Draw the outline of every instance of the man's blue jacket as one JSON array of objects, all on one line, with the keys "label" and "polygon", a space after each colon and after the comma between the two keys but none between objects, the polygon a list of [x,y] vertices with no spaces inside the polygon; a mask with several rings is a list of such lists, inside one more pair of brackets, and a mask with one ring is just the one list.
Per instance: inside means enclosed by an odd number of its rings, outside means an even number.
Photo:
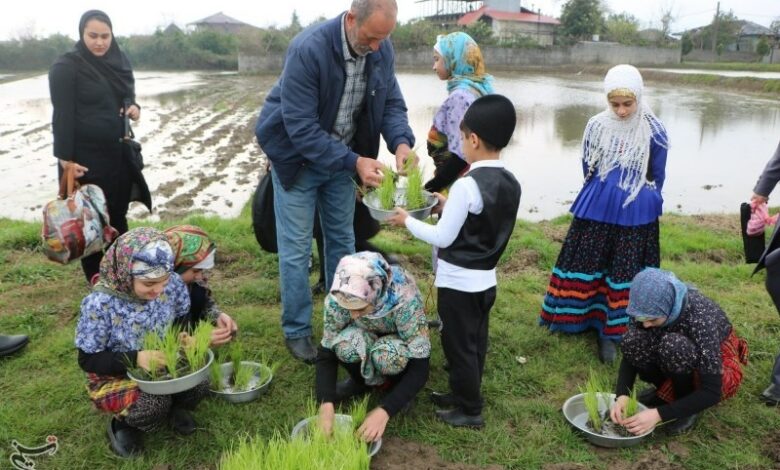
[{"label": "man's blue jacket", "polygon": [[357,120],[357,129],[351,148],[335,139],[330,135],[337,117],[338,110],[346,79],[341,30],[343,14],[331,20],[308,28],[295,37],[288,48],[282,75],[265,100],[258,119],[255,131],[258,142],[271,161],[284,188],[292,187],[300,170],[309,164],[332,172],[344,169],[354,171],[358,155],[375,158],[378,154],[380,134],[384,137],[392,154],[401,142],[414,146],[414,136],[408,124],[407,109],[395,76],[393,47],[388,38],[382,41],[379,50],[366,56],[366,93],[364,105]]}]

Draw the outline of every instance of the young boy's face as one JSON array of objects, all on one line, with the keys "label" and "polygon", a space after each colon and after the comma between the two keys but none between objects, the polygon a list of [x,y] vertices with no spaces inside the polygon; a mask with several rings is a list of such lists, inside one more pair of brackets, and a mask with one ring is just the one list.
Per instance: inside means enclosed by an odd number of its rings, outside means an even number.
[{"label": "young boy's face", "polygon": [[135,295],[142,300],[153,300],[160,296],[169,280],[170,276],[165,276],[165,277],[154,279],[133,279],[133,287]]},{"label": "young boy's face", "polygon": [[203,270],[201,269],[191,268],[186,271],[180,275],[181,278],[187,285],[196,281],[201,281],[203,278]]},{"label": "young boy's face", "polygon": [[613,97],[608,99],[611,110],[621,119],[626,119],[634,114],[637,109],[637,102],[635,98],[629,97]]},{"label": "young boy's face", "polygon": [[442,56],[438,52],[434,51],[433,69],[440,80],[446,80],[450,77],[450,73],[447,69],[445,62]]},{"label": "young boy's face", "polygon": [[473,141],[477,140],[477,136],[472,133],[467,133],[461,130],[462,148],[463,156],[466,162],[470,164],[474,162],[474,156],[475,146]]}]

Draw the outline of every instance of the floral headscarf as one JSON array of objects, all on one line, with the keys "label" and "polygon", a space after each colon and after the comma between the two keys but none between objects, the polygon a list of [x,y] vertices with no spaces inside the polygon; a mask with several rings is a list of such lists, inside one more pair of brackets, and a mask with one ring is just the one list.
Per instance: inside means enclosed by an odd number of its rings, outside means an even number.
[{"label": "floral headscarf", "polygon": [[689,287],[681,281],[671,272],[655,268],[647,268],[636,275],[632,281],[629,296],[629,304],[626,310],[626,314],[632,317],[642,317],[652,319],[665,317],[666,319],[662,326],[667,326],[673,324],[679,316],[683,306],[683,302]]},{"label": "floral headscarf", "polygon": [[443,57],[446,68],[451,75],[446,84],[449,92],[459,88],[467,89],[481,96],[493,93],[493,77],[486,73],[483,56],[476,42],[468,34],[461,32],[456,32],[445,35],[439,35],[433,49]]},{"label": "floral headscarf", "polygon": [[148,227],[141,227],[129,231],[119,237],[107,250],[100,264],[100,280],[94,289],[128,300],[139,301],[134,292],[133,285],[133,276],[144,276],[153,272],[167,274],[173,272],[173,253],[164,233],[156,229]]},{"label": "floral headscarf", "polygon": [[207,233],[198,227],[190,225],[179,225],[167,229],[165,233],[175,256],[175,270],[178,274],[182,274],[189,269],[195,267],[211,257],[216,250],[216,246],[210,239]]},{"label": "floral headscarf", "polygon": [[406,282],[406,276],[400,268],[389,265],[385,259],[377,253],[365,251],[346,256],[340,260],[335,273],[333,285],[330,290],[330,295],[335,297],[342,295],[350,298],[359,299],[373,306],[373,311],[364,317],[371,319],[378,319],[386,316],[398,305],[409,301],[417,294],[417,290],[412,283]]}]

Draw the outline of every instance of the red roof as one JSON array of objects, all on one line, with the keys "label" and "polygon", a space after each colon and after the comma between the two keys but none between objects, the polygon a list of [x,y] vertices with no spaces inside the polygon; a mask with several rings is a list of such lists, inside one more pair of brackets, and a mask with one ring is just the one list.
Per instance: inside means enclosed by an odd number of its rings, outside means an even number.
[{"label": "red roof", "polygon": [[458,25],[467,26],[478,20],[483,16],[487,16],[495,20],[522,22],[533,23],[540,23],[556,25],[561,23],[553,17],[524,12],[510,12],[498,10],[484,6],[476,10],[465,14],[457,22]]}]

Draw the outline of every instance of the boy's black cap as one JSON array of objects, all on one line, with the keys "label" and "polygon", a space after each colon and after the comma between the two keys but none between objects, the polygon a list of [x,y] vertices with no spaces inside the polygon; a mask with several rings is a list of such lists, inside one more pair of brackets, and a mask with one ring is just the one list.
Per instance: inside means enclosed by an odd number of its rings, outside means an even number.
[{"label": "boy's black cap", "polygon": [[516,114],[514,105],[509,99],[502,95],[490,94],[479,98],[472,103],[465,114],[463,120],[464,125],[483,140],[499,149],[506,147],[513,133],[516,123]]}]

